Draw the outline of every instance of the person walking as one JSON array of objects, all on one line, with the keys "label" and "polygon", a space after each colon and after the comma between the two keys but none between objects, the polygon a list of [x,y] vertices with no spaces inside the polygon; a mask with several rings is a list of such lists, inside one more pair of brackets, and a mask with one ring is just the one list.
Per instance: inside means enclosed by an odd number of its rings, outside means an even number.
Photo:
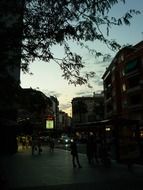
[{"label": "person walking", "polygon": [[94,134],[88,134],[87,142],[86,151],[87,156],[88,160],[88,163],[92,165],[96,163],[95,162],[98,164],[99,163],[98,156],[97,143],[96,139],[96,135]]},{"label": "person walking", "polygon": [[89,165],[90,164],[94,164],[94,146],[93,135],[92,137],[89,133],[88,136],[86,147],[86,152],[87,156]]},{"label": "person walking", "polygon": [[99,159],[98,158],[99,154],[98,145],[98,141],[97,136],[98,135],[94,134],[93,143],[94,151],[93,149],[94,153],[94,158],[96,163],[99,164]]},{"label": "person walking", "polygon": [[49,142],[49,144],[50,152],[54,152],[55,142],[54,143],[54,138],[51,138]]},{"label": "person walking", "polygon": [[39,136],[34,134],[32,137],[32,154],[33,156],[35,152],[38,152],[39,155],[41,155],[42,149],[41,141]]},{"label": "person walking", "polygon": [[70,146],[72,158],[73,167],[75,167],[73,168],[77,167],[77,164],[79,168],[83,168],[82,167],[79,161],[78,153],[76,139],[75,137],[73,140],[73,142],[71,142],[71,146]]}]

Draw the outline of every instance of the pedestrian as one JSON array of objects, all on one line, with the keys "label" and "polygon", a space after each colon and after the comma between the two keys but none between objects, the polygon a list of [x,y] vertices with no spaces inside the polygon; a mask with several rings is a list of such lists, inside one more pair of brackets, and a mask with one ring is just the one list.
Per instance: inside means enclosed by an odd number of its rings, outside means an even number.
[{"label": "pedestrian", "polygon": [[77,164],[79,168],[82,168],[80,163],[79,160],[77,147],[76,138],[75,136],[73,139],[73,143],[72,141],[70,146],[72,158],[73,167],[75,167],[73,168],[77,167]]},{"label": "pedestrian", "polygon": [[110,147],[103,141],[101,141],[100,148],[99,147],[100,156],[100,160],[102,164],[106,167],[110,167],[111,166],[110,151]]},{"label": "pedestrian", "polygon": [[93,145],[94,149],[93,147],[94,154],[94,158],[96,163],[99,164],[98,153],[99,153],[98,146],[98,142],[96,134],[94,134],[93,143]]},{"label": "pedestrian", "polygon": [[38,150],[39,155],[41,155],[42,151],[42,145],[40,137],[38,136],[37,142]]},{"label": "pedestrian", "polygon": [[41,155],[42,149],[41,141],[39,137],[37,137],[39,136],[34,134],[32,138],[32,155],[36,152],[38,152],[39,155]]},{"label": "pedestrian", "polygon": [[86,151],[88,162],[89,164],[93,164],[94,162],[94,146],[93,135],[89,134],[88,133],[88,137],[86,147]]},{"label": "pedestrian", "polygon": [[49,142],[50,153],[51,152],[53,152],[54,151],[55,143],[53,138],[51,138]]}]

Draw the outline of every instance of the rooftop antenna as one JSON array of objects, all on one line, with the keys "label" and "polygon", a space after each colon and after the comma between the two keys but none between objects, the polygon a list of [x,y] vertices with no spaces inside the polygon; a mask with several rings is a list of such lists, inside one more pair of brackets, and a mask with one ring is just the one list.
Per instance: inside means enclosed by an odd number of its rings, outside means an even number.
[{"label": "rooftop antenna", "polygon": [[141,32],[142,38],[142,42],[143,40],[143,32]]}]

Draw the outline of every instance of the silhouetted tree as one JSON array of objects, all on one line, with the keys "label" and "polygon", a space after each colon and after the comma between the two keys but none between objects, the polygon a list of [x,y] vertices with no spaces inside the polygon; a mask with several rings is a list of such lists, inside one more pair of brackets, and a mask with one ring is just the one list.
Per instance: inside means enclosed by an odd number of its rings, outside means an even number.
[{"label": "silhouetted tree", "polygon": [[[25,1],[23,25],[23,46],[22,59],[23,57],[22,67],[23,71],[28,71],[28,66],[29,62],[33,61],[38,58],[44,61],[49,62],[53,60],[58,63],[63,72],[63,77],[69,81],[69,83],[81,85],[87,83],[89,78],[94,76],[95,73],[93,72],[86,73],[84,76],[80,75],[80,71],[85,65],[83,61],[81,56],[76,53],[72,52],[69,45],[71,41],[76,43],[82,47],[86,48],[93,53],[98,57],[102,56],[104,60],[110,56],[101,54],[103,53],[95,50],[90,50],[89,47],[85,46],[83,42],[94,41],[99,41],[107,45],[111,50],[117,50],[121,47],[116,41],[108,39],[109,31],[112,26],[119,26],[123,24],[128,25],[130,24],[130,20],[134,14],[138,14],[141,12],[134,10],[130,10],[124,14],[121,18],[117,18],[109,16],[110,11],[115,4],[121,3],[125,3],[125,0],[60,0],[56,1],[52,0],[22,0]],[[54,53],[52,47],[58,45],[63,46],[65,51],[64,57],[57,58]]]},{"label": "silhouetted tree", "polygon": [[[98,57],[103,57],[104,60],[110,56],[101,54],[103,53],[95,50],[91,50],[84,42],[95,41],[99,41],[107,45],[111,50],[118,50],[121,46],[115,41],[108,38],[110,28],[113,26],[119,26],[123,24],[130,25],[130,20],[134,14],[139,14],[140,11],[130,10],[120,18],[115,18],[110,15],[110,10],[112,10],[113,6],[119,3],[125,3],[125,0],[60,0],[56,1],[52,0],[0,0],[0,10],[1,14],[0,23],[1,27],[0,32],[0,37],[1,41],[0,48],[1,52],[0,56],[3,67],[8,64],[9,65],[19,64],[21,57],[22,59],[22,69],[25,73],[29,71],[28,66],[30,62],[39,59],[47,62],[54,61],[59,65],[63,72],[63,77],[71,83],[81,85],[87,83],[89,78],[94,76],[95,72],[87,72],[83,75],[81,75],[81,69],[85,67],[85,63],[83,61],[81,56],[71,51],[70,44],[71,41],[76,43],[76,44],[86,48]],[[64,57],[58,57],[54,54],[53,47],[58,45],[62,46],[64,49]]]}]

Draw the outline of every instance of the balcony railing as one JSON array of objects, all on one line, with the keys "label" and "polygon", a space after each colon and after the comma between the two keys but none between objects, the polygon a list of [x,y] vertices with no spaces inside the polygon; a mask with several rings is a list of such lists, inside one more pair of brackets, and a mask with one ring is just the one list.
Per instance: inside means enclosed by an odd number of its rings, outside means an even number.
[{"label": "balcony railing", "polygon": [[139,85],[131,88],[129,88],[125,91],[127,91],[127,93],[132,93],[138,91],[140,91],[143,87],[142,87]]},{"label": "balcony railing", "polygon": [[143,110],[143,107],[141,103],[140,104],[130,105],[128,105],[128,109],[133,110]]}]

